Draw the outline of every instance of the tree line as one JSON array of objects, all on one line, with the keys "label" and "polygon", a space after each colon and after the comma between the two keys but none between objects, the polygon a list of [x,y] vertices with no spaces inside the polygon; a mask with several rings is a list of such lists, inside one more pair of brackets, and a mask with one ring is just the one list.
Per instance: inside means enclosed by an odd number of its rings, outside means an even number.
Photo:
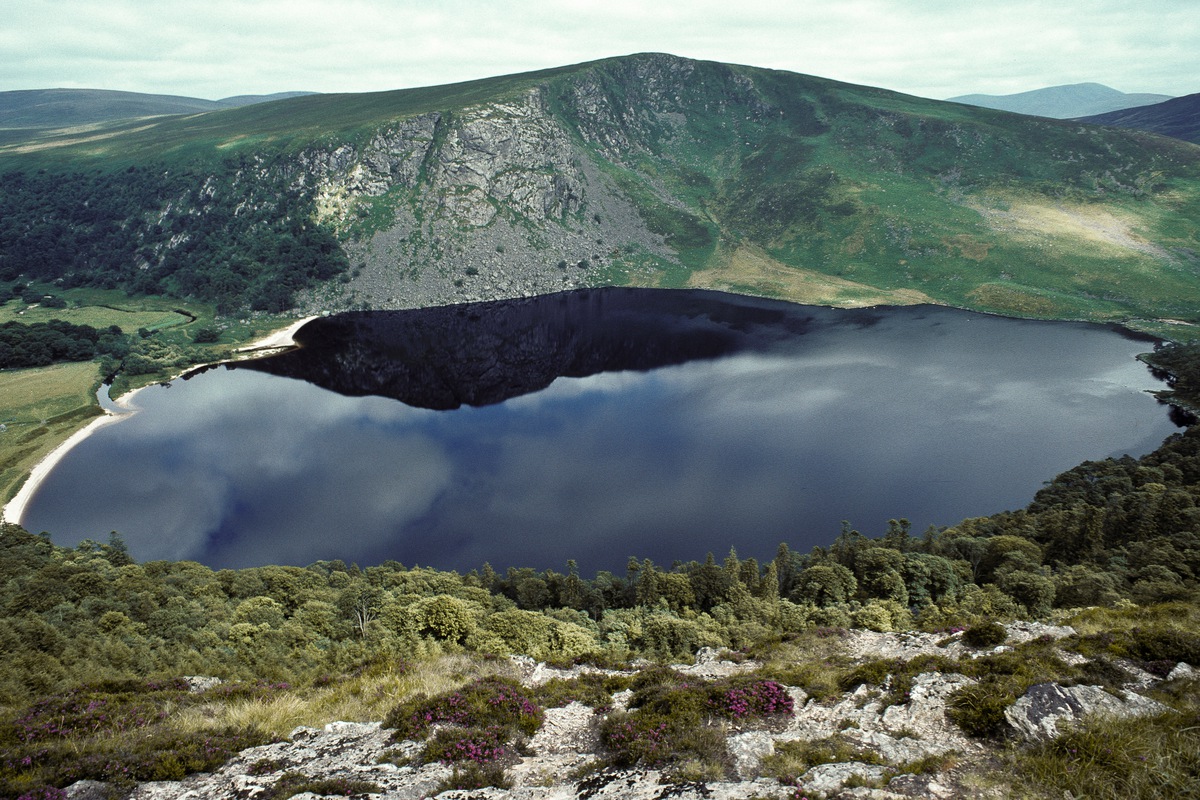
[{"label": "tree line", "polygon": [[0,324],[0,368],[17,368],[45,366],[59,362],[85,361],[104,355],[120,357],[128,350],[128,340],[117,325],[100,331],[88,325],[77,325],[59,320],[29,324],[10,322]]}]

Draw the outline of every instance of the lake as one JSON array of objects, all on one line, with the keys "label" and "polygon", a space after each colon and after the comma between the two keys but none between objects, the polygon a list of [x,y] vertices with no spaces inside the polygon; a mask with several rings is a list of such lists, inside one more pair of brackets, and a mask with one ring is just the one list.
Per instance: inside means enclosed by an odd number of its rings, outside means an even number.
[{"label": "lake", "polygon": [[217,568],[339,559],[364,565],[389,560],[464,571],[484,564],[562,569],[573,558],[583,572],[623,569],[629,555],[666,565],[730,551],[769,560],[782,540],[801,552],[832,541],[845,519],[869,537],[882,534],[890,517],[910,519],[914,532],[1025,505],[1046,480],[1084,460],[1150,452],[1175,429],[1167,410],[1144,391],[1162,386],[1134,356],[1152,344],[1100,325],[1015,320],[932,306],[838,310],[706,292],[605,289],[510,301],[401,312],[362,312],[313,321],[298,333],[299,350],[231,368],[216,368],[136,395],[138,413],[87,438],[54,469],[27,509],[23,523],[65,545],[119,531],[136,559],[193,559]]}]

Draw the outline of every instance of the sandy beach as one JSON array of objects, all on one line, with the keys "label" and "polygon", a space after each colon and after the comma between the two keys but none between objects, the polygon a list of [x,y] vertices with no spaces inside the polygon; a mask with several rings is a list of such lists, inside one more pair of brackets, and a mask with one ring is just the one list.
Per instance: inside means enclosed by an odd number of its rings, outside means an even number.
[{"label": "sandy beach", "polygon": [[309,322],[320,317],[316,316],[309,316],[294,323],[288,327],[274,332],[258,340],[239,348],[234,352],[241,353],[247,353],[262,350],[289,347],[294,345],[294,337],[297,331]]},{"label": "sandy beach", "polygon": [[[118,422],[136,412],[136,408],[131,402],[140,389],[136,389],[117,398],[114,403],[121,411],[105,410],[104,415],[95,419],[83,428],[77,431],[35,465],[18,492],[3,508],[2,522],[20,525],[26,509],[42,483],[58,463],[74,448],[102,427]],[[288,347],[294,344],[293,336],[302,326],[316,317],[308,317],[240,348],[234,352],[241,354],[256,353],[261,351]]]},{"label": "sandy beach", "polygon": [[34,466],[28,477],[12,500],[4,506],[2,522],[21,525],[25,510],[41,484],[53,469],[71,450],[101,428],[121,420],[137,410],[129,403],[138,390],[133,390],[113,402],[126,410],[119,412],[105,410],[104,414],[73,434]]}]

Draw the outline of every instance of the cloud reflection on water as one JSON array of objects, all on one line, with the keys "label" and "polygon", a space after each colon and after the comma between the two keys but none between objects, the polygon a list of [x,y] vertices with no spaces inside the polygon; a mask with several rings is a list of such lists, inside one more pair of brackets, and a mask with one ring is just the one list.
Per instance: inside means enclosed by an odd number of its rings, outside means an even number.
[{"label": "cloud reflection on water", "polygon": [[842,518],[875,535],[889,517],[909,517],[918,529],[1025,504],[1045,479],[1083,459],[1152,449],[1172,429],[1164,412],[1139,391],[1155,383],[1132,355],[1145,347],[1102,329],[1020,322],[934,309],[877,314],[867,327],[830,322],[807,333],[798,345],[639,372],[616,372],[556,380],[546,389],[490,406],[435,412],[376,397],[344,397],[300,381],[241,370],[217,370],[138,397],[145,411],[86,440],[56,469],[28,511],[29,526],[67,544],[120,529],[138,559],[193,558],[217,567],[339,558],[368,565],[388,558],[448,568],[519,565],[559,568],[572,557],[586,570],[620,569],[629,555],[669,562],[737,548],[742,554],[769,558],[780,540],[802,550],[831,541]]}]

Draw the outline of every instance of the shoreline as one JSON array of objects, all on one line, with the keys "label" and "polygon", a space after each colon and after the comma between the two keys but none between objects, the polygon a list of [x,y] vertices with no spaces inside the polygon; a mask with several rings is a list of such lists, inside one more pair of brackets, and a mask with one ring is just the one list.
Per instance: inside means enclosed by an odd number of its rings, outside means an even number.
[{"label": "shoreline", "polygon": [[234,350],[235,353],[248,353],[263,350],[285,348],[295,346],[294,335],[305,325],[321,316],[313,315],[301,319],[282,329],[273,332],[255,341]]},{"label": "shoreline", "polygon": [[[68,453],[98,430],[133,415],[137,410],[131,403],[133,398],[144,386],[125,393],[111,402],[122,411],[115,411],[103,408],[103,415],[92,420],[85,426],[75,432],[34,465],[15,496],[4,505],[0,520],[4,524],[22,525],[26,509],[49,474]],[[284,348],[294,345],[293,337],[301,327],[317,317],[310,316],[235,350],[239,354]],[[188,372],[201,367],[224,363],[223,361],[189,368]]]}]

